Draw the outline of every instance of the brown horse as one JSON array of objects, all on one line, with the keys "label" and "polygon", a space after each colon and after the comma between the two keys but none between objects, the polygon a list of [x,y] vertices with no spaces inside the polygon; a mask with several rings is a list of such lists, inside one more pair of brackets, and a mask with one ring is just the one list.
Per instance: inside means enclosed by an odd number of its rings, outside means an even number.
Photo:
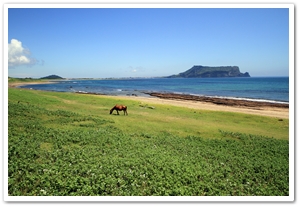
[{"label": "brown horse", "polygon": [[119,104],[115,105],[110,111],[110,113],[111,115],[113,111],[116,110],[118,115],[119,115],[119,112],[117,111],[124,111],[124,116],[126,112],[126,115],[128,115],[127,110],[127,106],[123,105],[117,105]]}]

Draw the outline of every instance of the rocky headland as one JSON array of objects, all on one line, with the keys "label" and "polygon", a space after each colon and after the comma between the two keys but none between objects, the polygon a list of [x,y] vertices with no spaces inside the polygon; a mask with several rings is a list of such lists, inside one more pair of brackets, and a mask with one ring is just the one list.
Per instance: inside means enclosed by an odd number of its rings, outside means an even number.
[{"label": "rocky headland", "polygon": [[168,78],[198,78],[223,77],[250,77],[250,75],[248,72],[242,73],[241,74],[240,70],[238,66],[224,66],[214,67],[206,66],[196,65],[184,72],[180,73],[176,75],[172,75],[167,77]]}]

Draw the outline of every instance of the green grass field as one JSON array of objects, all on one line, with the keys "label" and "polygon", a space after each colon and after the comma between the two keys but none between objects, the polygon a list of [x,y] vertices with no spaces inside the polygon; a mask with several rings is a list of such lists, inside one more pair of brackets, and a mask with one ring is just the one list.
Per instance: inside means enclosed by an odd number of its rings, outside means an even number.
[{"label": "green grass field", "polygon": [[[28,90],[17,88],[9,88],[8,119],[8,191],[10,196],[29,195],[59,196],[64,195],[194,195],[200,196],[209,195],[259,195],[289,196],[289,120],[237,113],[199,110],[164,105],[143,103],[133,100],[122,100],[118,97],[114,97]],[[128,105],[128,116],[124,116],[122,111],[119,115],[109,115],[109,109],[117,103]]]},{"label": "green grass field", "polygon": [[10,77],[9,76],[8,81],[10,84],[15,83],[21,83],[36,82],[46,82],[50,80],[42,79],[24,78],[16,78]]}]

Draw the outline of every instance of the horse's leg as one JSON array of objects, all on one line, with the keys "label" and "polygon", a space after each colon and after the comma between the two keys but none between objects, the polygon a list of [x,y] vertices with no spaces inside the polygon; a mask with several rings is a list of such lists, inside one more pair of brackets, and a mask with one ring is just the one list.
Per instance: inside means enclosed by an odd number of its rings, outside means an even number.
[{"label": "horse's leg", "polygon": [[117,110],[117,115],[119,115],[119,113],[117,109],[116,112]]}]

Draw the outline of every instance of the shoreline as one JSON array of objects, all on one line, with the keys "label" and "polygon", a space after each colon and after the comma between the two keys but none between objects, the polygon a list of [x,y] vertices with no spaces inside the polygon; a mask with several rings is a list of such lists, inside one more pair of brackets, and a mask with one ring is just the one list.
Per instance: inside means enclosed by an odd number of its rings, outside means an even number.
[{"label": "shoreline", "polygon": [[160,93],[154,92],[152,93],[145,93],[151,96],[157,97],[165,99],[186,100],[187,100],[212,103],[218,105],[232,106],[247,107],[274,107],[285,108],[289,108],[289,104],[287,103],[280,103],[265,101],[248,100],[242,99],[238,99],[222,97],[218,97],[200,96],[184,94],[168,93]]},{"label": "shoreline", "polygon": [[[183,107],[192,109],[203,110],[231,112],[249,114],[262,116],[273,117],[280,119],[289,119],[289,108],[287,103],[287,106],[283,106],[278,107],[277,104],[273,104],[268,102],[255,102],[256,105],[248,106],[245,104],[231,104],[239,100],[226,99],[223,101],[228,101],[229,104],[217,104],[212,102],[206,101],[199,101],[187,99],[181,98],[183,99],[177,99],[165,97],[164,98],[152,96],[148,97],[136,96],[117,96],[101,94],[91,93],[78,93],[76,94],[102,96],[117,99],[119,101],[134,100],[139,101],[143,104],[147,103],[150,104],[156,104],[169,105]],[[254,102],[252,101],[243,101],[246,102]],[[118,103],[121,104],[126,104],[124,103]]]},{"label": "shoreline", "polygon": [[51,84],[56,82],[54,81],[55,82],[49,81],[45,81],[37,82],[31,81],[33,82],[22,82],[8,83],[8,87],[16,88],[16,87],[28,85],[44,84]]},{"label": "shoreline", "polygon": [[[121,99],[126,100],[137,100],[142,102],[146,102],[154,104],[166,104],[176,106],[189,108],[194,109],[207,110],[218,111],[235,112],[249,114],[272,117],[280,118],[289,119],[289,104],[282,103],[278,103],[259,101],[255,101],[234,99],[224,98],[219,98],[203,96],[198,96],[183,94],[150,92],[145,94],[149,95],[151,97],[137,96],[116,96],[97,93],[83,92],[74,92],[78,94],[88,95],[103,96]],[[46,81],[44,82],[26,82],[9,83],[7,87],[16,87],[25,85],[44,84],[49,84],[54,82]]]}]

